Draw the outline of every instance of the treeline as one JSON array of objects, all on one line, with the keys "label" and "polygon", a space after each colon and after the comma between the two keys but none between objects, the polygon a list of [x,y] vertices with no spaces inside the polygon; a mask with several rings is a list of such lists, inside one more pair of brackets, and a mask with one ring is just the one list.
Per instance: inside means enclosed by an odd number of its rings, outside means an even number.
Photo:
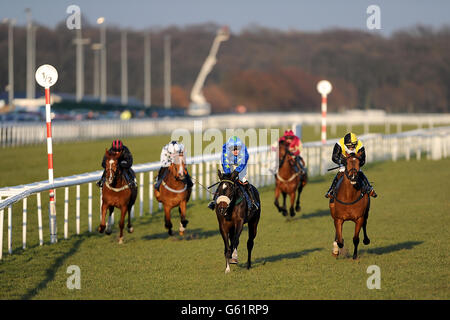
[{"label": "treeline", "polygon": [[[281,110],[317,111],[320,99],[315,87],[318,81],[325,78],[331,81],[334,88],[329,97],[329,111],[335,111],[353,108],[365,109],[370,108],[383,109],[389,112],[450,112],[450,26],[436,30],[428,27],[418,26],[410,29],[399,31],[387,38],[372,32],[333,29],[320,32],[281,31],[259,27],[250,27],[237,34],[232,34],[229,40],[222,44],[218,54],[218,62],[206,81],[204,93],[215,112],[227,112],[242,104],[250,111]],[[219,26],[214,24],[204,24],[181,28],[175,27],[149,30],[151,34],[152,105],[163,105],[163,36],[171,35],[172,65],[172,105],[187,107],[191,88],[206,57]],[[54,92],[75,93],[75,46],[72,42],[76,31],[67,29],[64,22],[53,29],[39,25],[36,35],[36,66],[49,62],[58,69],[59,79]],[[129,95],[143,100],[143,44],[144,30],[128,30],[128,67]],[[120,28],[109,26],[107,30],[107,95],[120,95]],[[24,92],[26,83],[26,27],[15,27],[14,32],[15,92]],[[8,83],[7,54],[7,27],[3,23],[0,27],[0,93]],[[89,45],[84,47],[85,63],[85,94],[93,94],[93,52]],[[99,42],[100,31],[97,27],[84,23],[82,37],[91,39],[91,43]]]}]

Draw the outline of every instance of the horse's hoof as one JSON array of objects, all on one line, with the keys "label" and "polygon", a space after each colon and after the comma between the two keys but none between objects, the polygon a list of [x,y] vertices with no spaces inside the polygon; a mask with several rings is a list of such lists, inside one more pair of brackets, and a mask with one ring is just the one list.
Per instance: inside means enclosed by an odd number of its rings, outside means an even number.
[{"label": "horse's hoof", "polygon": [[102,227],[97,227],[99,228],[97,229],[99,233],[103,233],[104,229],[100,228]]},{"label": "horse's hoof", "polygon": [[287,210],[283,210],[281,211],[283,216],[287,216]]},{"label": "horse's hoof", "polygon": [[234,258],[230,258],[232,259],[229,259],[229,263],[232,264],[237,264],[238,263],[238,259]]},{"label": "horse's hoof", "polygon": [[182,236],[184,236],[184,231],[179,231],[179,235]]},{"label": "horse's hoof", "polygon": [[249,262],[247,265],[247,269],[248,271],[251,267],[251,264]]},{"label": "horse's hoof", "polygon": [[111,230],[107,230],[106,229],[105,234],[109,236],[110,234],[111,236],[112,231]]},{"label": "horse's hoof", "polygon": [[171,237],[173,234],[172,230],[170,229],[169,228],[168,233]]},{"label": "horse's hoof", "polygon": [[119,238],[119,242],[117,243],[122,244],[123,244],[123,238]]},{"label": "horse's hoof", "polygon": [[228,265],[227,268],[225,270],[225,274],[229,273],[230,272],[230,268]]},{"label": "horse's hoof", "polygon": [[128,228],[128,232],[131,233],[135,232],[134,231],[134,229],[135,228],[132,227]]},{"label": "horse's hoof", "polygon": [[371,239],[367,238],[363,240],[363,244],[366,245],[370,244],[370,240]]},{"label": "horse's hoof", "polygon": [[301,210],[301,206],[296,206],[295,210],[297,211],[295,212],[300,212]]},{"label": "horse's hoof", "polygon": [[357,255],[353,255],[353,260],[356,260],[358,258]]},{"label": "horse's hoof", "polygon": [[293,217],[296,215],[295,211],[293,210],[290,211],[290,216]]}]

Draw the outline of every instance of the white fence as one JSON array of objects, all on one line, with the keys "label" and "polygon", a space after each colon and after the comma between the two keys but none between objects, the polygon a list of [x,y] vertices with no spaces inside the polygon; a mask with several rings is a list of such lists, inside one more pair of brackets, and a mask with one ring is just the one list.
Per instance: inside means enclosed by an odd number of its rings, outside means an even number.
[{"label": "white fence", "polygon": [[[44,238],[42,220],[42,208],[41,193],[51,189],[64,190],[64,216],[63,227],[64,239],[69,238],[69,211],[73,212],[73,206],[69,209],[69,187],[76,186],[75,209],[76,235],[81,233],[81,186],[87,186],[88,196],[88,208],[86,213],[88,222],[88,232],[92,232],[93,218],[93,183],[100,178],[102,170],[89,173],[55,179],[53,185],[45,181],[0,189],[0,260],[3,253],[4,213],[7,209],[7,251],[11,254],[13,250],[12,238],[13,205],[22,200],[22,248],[27,249],[27,236],[28,202],[35,194],[37,212],[39,245],[44,245]],[[448,153],[450,145],[450,126],[441,128],[416,130],[392,135],[371,134],[360,137],[363,141],[367,151],[367,163],[389,160],[394,161],[401,158],[408,160],[412,158],[419,160],[424,156],[428,159],[440,159],[448,157]],[[220,154],[213,154],[193,157],[187,159],[189,170],[194,182],[192,194],[192,200],[211,198],[211,194],[207,192],[205,187],[217,181],[217,170],[220,165]],[[263,187],[274,183],[274,178],[269,169],[273,168],[273,153],[268,145],[249,149],[250,157],[248,168],[248,180],[257,187]],[[331,161],[332,149],[337,140],[329,140],[325,146],[318,142],[304,143],[302,155],[307,165],[309,177],[325,174],[328,168],[335,166]],[[132,166],[138,177],[138,198],[135,206],[139,203],[139,216],[143,216],[145,207],[144,197],[147,197],[149,214],[153,214],[157,204],[153,197],[153,185],[155,173],[160,167],[159,161]],[[57,232],[56,216],[49,216],[50,230]],[[101,194],[96,211],[100,219]],[[148,183],[148,195],[144,195],[144,185]],[[134,207],[131,215],[134,219]]]},{"label": "white fence", "polygon": [[[321,113],[254,113],[256,114],[230,115],[216,115],[195,118],[187,117],[179,117],[148,119],[114,120],[96,120],[55,122],[52,124],[53,140],[57,142],[75,141],[119,137],[144,136],[163,134],[169,134],[179,128],[185,128],[190,131],[194,130],[195,125],[201,122],[202,129],[215,128],[219,129],[252,128],[290,126],[294,124],[312,125],[316,126],[318,132],[320,132],[321,120]],[[403,127],[407,125],[413,125],[419,128],[432,128],[436,126],[450,124],[450,114],[388,114],[376,112],[354,112],[338,114],[327,113],[327,124],[331,129],[331,133],[336,134],[336,125],[346,125],[348,132],[352,131],[352,126],[364,125],[364,134],[369,134],[371,125],[385,126],[385,134],[390,134],[391,126],[396,125],[396,132],[401,132]],[[12,147],[22,145],[46,143],[46,130],[45,123],[0,122],[0,147]]]}]

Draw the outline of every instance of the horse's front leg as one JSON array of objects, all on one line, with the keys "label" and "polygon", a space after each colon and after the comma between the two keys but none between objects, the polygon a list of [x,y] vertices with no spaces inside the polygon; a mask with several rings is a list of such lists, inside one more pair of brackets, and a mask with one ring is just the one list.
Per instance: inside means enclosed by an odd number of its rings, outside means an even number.
[{"label": "horse's front leg", "polygon": [[236,224],[234,228],[235,232],[233,233],[233,237],[231,238],[232,244],[232,250],[233,250],[231,258],[230,263],[237,264],[238,262],[238,253],[237,249],[239,244],[239,240],[241,233],[243,229],[243,221],[241,221]]},{"label": "horse's front leg", "polygon": [[112,213],[113,215],[114,208],[115,207],[111,206],[109,208],[109,216],[107,226],[105,233],[108,235],[110,235],[112,232],[113,218]]},{"label": "horse's front leg", "polygon": [[165,228],[168,229],[168,233],[171,237],[173,234],[172,230],[173,224],[172,226],[170,212],[172,208],[168,205],[164,204],[165,220]]},{"label": "horse's front leg", "polygon": [[290,210],[289,210],[291,218],[292,217],[294,217],[296,213],[295,214],[294,206],[296,193],[294,189],[294,192],[293,192],[289,194],[290,200]]},{"label": "horse's front leg", "polygon": [[189,221],[186,218],[187,205],[186,201],[182,201],[180,204],[179,208],[180,216],[180,227],[179,232],[180,236],[183,236],[185,231],[185,229]]},{"label": "horse's front leg", "polygon": [[281,207],[279,205],[279,199],[278,201],[280,194],[280,188],[277,186],[276,185],[275,192],[275,199],[274,204],[280,213],[281,211]]},{"label": "horse's front leg", "polygon": [[301,211],[300,200],[301,193],[304,185],[303,186],[303,181],[300,181],[297,192],[297,197],[295,210],[297,211],[295,212],[299,212]]},{"label": "horse's front leg", "polygon": [[339,249],[342,249],[344,244],[343,245],[342,230],[343,222],[345,222],[341,219],[334,219],[335,230],[336,230],[335,240],[333,244],[333,255],[337,257],[339,254]]},{"label": "horse's front leg", "polygon": [[229,258],[230,260],[231,254],[231,250],[230,248],[228,231],[219,221],[220,227],[220,232],[222,236],[224,243],[224,257],[225,255],[226,266],[225,273],[229,273],[230,271]]},{"label": "horse's front leg", "polygon": [[98,228],[98,232],[101,233],[103,233],[106,227],[105,216],[106,218],[106,213],[108,206],[104,200],[102,203],[101,213],[102,211],[101,218],[101,222]]},{"label": "horse's front leg", "polygon": [[124,205],[120,208],[121,210],[121,216],[119,224],[120,231],[119,238],[119,244],[123,244],[123,232],[125,221],[125,216],[128,210],[127,206],[125,205]]}]

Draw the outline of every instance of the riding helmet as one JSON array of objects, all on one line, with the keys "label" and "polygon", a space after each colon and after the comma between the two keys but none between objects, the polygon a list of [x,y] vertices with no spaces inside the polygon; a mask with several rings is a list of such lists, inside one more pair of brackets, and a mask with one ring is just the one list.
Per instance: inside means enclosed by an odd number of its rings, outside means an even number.
[{"label": "riding helmet", "polygon": [[347,133],[344,138],[344,144],[349,147],[351,146],[356,147],[358,140],[355,134],[353,133]]},{"label": "riding helmet", "polygon": [[118,152],[120,152],[123,148],[123,144],[121,140],[114,140],[112,143],[112,150]]}]

